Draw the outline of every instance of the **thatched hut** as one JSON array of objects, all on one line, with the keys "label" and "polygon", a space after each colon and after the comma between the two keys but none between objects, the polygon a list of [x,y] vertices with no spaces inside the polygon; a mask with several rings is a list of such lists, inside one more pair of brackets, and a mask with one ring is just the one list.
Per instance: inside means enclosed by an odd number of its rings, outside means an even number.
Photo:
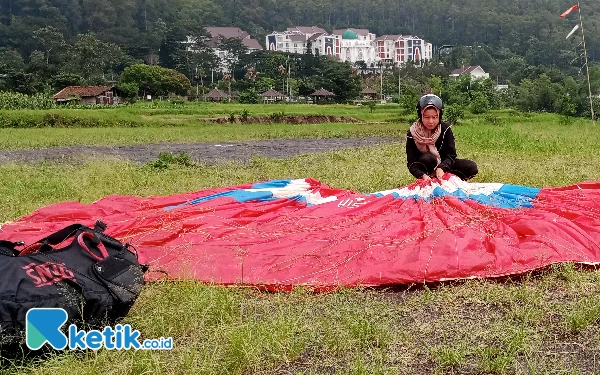
[{"label": "thatched hut", "polygon": [[281,93],[273,89],[270,89],[265,92],[259,95],[263,98],[263,103],[272,103],[283,100],[285,96]]},{"label": "thatched hut", "polygon": [[322,88],[318,90],[309,95],[314,99],[312,100],[316,103],[320,101],[326,101],[331,100],[331,98],[336,95],[334,93],[324,89],[325,88]]}]

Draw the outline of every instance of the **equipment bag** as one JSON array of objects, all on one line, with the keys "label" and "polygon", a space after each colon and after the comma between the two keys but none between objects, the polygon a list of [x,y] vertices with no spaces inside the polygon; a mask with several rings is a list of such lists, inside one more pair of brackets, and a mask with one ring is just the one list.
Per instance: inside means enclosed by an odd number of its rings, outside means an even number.
[{"label": "equipment bag", "polygon": [[63,308],[69,314],[66,325],[75,324],[88,328],[97,328],[114,323],[117,319],[125,317],[140,293],[143,285],[146,266],[140,265],[136,253],[128,243],[124,245],[115,239],[103,233],[107,226],[99,220],[93,229],[79,224],[69,226],[42,239],[31,245],[25,247],[20,243],[0,240],[0,344],[4,353],[20,346],[24,339],[26,312],[32,308]]}]

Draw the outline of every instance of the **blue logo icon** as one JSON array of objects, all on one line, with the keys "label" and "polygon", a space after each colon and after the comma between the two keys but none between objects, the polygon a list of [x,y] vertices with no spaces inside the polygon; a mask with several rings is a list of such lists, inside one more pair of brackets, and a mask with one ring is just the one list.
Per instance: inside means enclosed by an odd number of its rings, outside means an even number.
[{"label": "blue logo icon", "polygon": [[67,320],[68,316],[64,309],[54,308],[35,308],[29,310],[26,315],[26,344],[29,349],[36,350],[40,349],[45,343],[49,343],[54,349],[64,349],[68,343],[67,337],[62,333],[61,328]]},{"label": "blue logo icon", "polygon": [[122,325],[118,324],[114,327],[106,326],[102,331],[96,330],[85,331],[78,329],[76,325],[72,324],[68,326],[68,337],[60,330],[66,322],[69,316],[63,308],[33,308],[26,313],[26,346],[32,350],[37,350],[47,343],[53,348],[60,350],[67,348],[74,350],[79,349],[83,350],[88,349],[97,350],[103,347],[107,349],[166,350],[172,349],[173,343],[172,337],[156,339],[146,339],[139,343],[140,331],[132,329],[129,324]]}]

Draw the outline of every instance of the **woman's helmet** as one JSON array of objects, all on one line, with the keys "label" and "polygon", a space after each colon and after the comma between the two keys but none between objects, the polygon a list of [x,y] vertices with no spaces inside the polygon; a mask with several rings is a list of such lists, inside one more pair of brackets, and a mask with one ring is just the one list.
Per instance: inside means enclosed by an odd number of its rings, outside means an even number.
[{"label": "woman's helmet", "polygon": [[419,120],[422,120],[422,111],[429,106],[433,106],[438,109],[440,121],[442,117],[444,109],[443,103],[441,99],[437,95],[431,94],[427,94],[422,96],[418,102],[416,107],[418,115]]}]

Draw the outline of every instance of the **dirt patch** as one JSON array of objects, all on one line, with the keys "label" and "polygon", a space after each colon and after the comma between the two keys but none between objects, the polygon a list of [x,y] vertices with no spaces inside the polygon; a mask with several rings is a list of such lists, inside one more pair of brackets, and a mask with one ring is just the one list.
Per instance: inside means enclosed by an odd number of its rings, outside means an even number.
[{"label": "dirt patch", "polygon": [[358,123],[362,121],[352,117],[344,117],[321,115],[290,116],[279,114],[273,114],[272,116],[266,117],[248,117],[244,119],[238,115],[233,118],[228,117],[206,119],[216,123],[224,124],[222,123],[245,123],[260,124],[279,123],[302,124],[336,123]]},{"label": "dirt patch", "polygon": [[79,146],[58,147],[32,150],[0,151],[0,164],[11,162],[38,162],[49,161],[64,164],[81,164],[85,159],[106,157],[124,159],[140,164],[156,160],[161,152],[168,152],[176,155],[182,153],[188,154],[193,161],[197,161],[214,164],[220,161],[246,161],[255,155],[273,158],[282,158],[291,157],[299,154],[312,153],[355,148],[394,142],[402,142],[403,138],[366,137],[360,138],[293,139],[279,139],[237,142],[202,143],[184,144],[153,144],[118,146]]}]

